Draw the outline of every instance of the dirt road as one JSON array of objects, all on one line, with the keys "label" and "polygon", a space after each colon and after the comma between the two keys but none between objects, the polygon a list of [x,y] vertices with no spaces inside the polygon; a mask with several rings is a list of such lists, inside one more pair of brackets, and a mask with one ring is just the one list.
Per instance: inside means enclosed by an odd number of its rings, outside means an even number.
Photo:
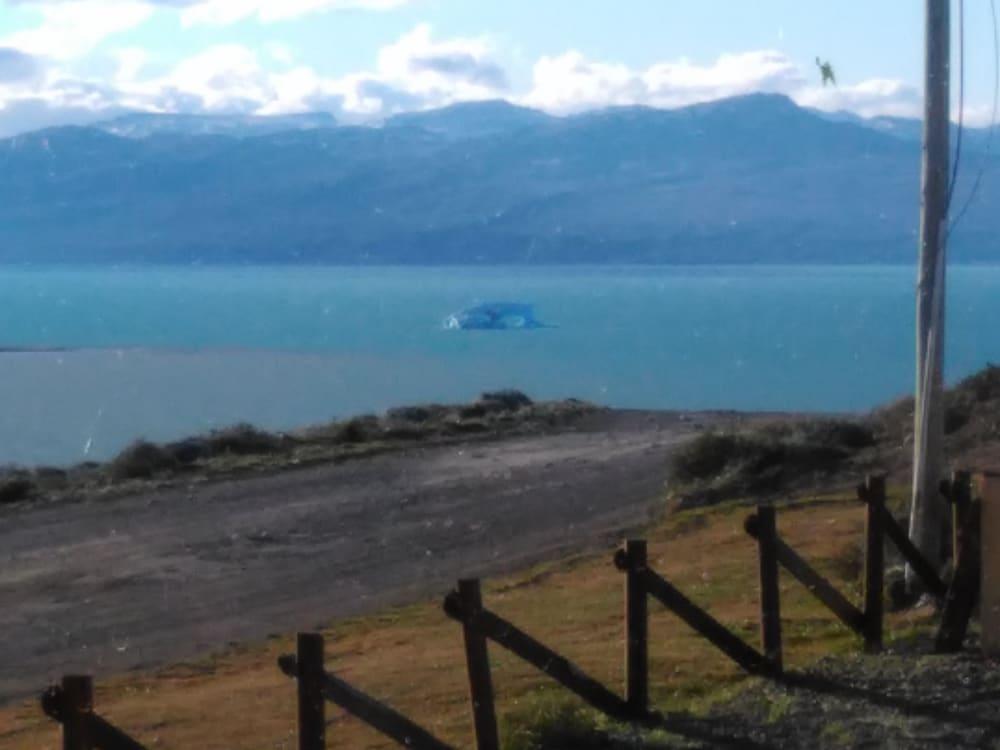
[{"label": "dirt road", "polygon": [[186,659],[238,642],[258,639],[444,591],[459,576],[495,573],[600,543],[644,522],[662,501],[669,450],[693,431],[691,424],[676,415],[602,411],[561,434],[414,449],[338,465],[315,467],[275,475],[158,490],[138,496],[57,506],[10,507],[0,513],[0,703],[30,694],[65,672],[85,671],[99,676]]}]

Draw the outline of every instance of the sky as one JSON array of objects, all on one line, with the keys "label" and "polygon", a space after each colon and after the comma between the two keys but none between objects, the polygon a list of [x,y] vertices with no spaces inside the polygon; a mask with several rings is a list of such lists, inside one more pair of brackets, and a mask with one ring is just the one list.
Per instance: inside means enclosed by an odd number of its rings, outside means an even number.
[{"label": "sky", "polygon": [[[921,116],[923,2],[852,0],[499,0],[0,0],[0,137],[48,126],[89,123],[127,112],[279,114],[326,110],[345,122],[377,122],[396,113],[444,106],[455,102],[501,98],[562,116],[606,106],[639,105],[668,108],[752,92],[784,93],[804,106],[863,115]],[[966,118],[974,126],[991,120],[994,85],[993,31],[989,0],[966,0]],[[838,85],[823,87],[815,58],[831,61]],[[954,18],[957,54],[958,2]]]}]

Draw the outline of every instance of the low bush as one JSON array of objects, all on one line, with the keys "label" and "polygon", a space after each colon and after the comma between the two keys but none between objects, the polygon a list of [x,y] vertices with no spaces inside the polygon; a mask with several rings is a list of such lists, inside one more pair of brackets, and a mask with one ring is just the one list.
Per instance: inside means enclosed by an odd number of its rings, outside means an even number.
[{"label": "low bush", "polygon": [[363,416],[350,419],[338,425],[335,430],[333,438],[335,443],[352,444],[358,444],[367,442],[376,436],[379,430],[379,420],[372,416]]},{"label": "low bush", "polygon": [[560,696],[556,696],[544,692],[525,702],[518,711],[505,718],[501,732],[504,750],[586,750],[609,747],[605,733],[599,729],[594,712]]},{"label": "low bush", "polygon": [[127,447],[116,457],[112,460],[108,468],[112,481],[124,481],[132,479],[148,479],[160,474],[177,468],[178,464],[177,460],[165,447],[143,440],[137,440]]},{"label": "low bush", "polygon": [[226,454],[237,455],[255,455],[275,453],[283,449],[286,441],[280,436],[259,429],[247,423],[243,423],[224,429],[212,431],[204,440],[208,454],[213,456]]},{"label": "low bush", "polygon": [[209,455],[209,450],[205,440],[200,438],[189,438],[183,440],[167,444],[164,449],[181,465],[189,465]]},{"label": "low bush", "polygon": [[525,407],[533,405],[532,399],[522,392],[514,389],[499,390],[501,391],[486,392],[482,393],[478,402],[490,410],[498,408],[504,410],[513,411]]},{"label": "low bush", "polygon": [[10,476],[6,477],[0,477],[0,505],[18,502],[29,498],[33,493],[35,489],[34,483],[26,477],[20,476]]},{"label": "low bush", "polygon": [[437,405],[417,405],[392,408],[386,412],[386,419],[392,422],[423,423],[440,416],[443,413],[448,411],[448,407]]},{"label": "low bush", "polygon": [[[945,432],[948,437],[948,448],[960,450],[1000,439],[1000,366],[988,365],[983,369],[971,375],[945,391],[944,398],[945,418]],[[907,444],[912,439],[914,424],[914,398],[907,397],[875,410],[872,414],[871,421],[878,426],[882,440],[893,445]]]},{"label": "low bush", "polygon": [[516,711],[504,718],[501,730],[503,750],[664,750],[679,746],[674,742],[670,742],[661,730],[650,730],[611,721],[575,700],[545,690],[522,702]]},{"label": "low bush", "polygon": [[874,432],[864,424],[832,420],[820,420],[773,424],[741,432],[705,432],[675,452],[672,459],[672,471],[675,479],[689,488],[686,505],[698,504],[726,496],[736,498],[755,493],[772,492],[791,485],[800,479],[833,472],[854,454],[875,444]]}]

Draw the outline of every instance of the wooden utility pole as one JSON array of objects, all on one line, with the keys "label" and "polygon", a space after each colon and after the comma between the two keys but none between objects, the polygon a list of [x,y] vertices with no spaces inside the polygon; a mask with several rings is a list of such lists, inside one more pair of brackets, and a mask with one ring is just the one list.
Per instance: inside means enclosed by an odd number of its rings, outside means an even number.
[{"label": "wooden utility pole", "polygon": [[[939,491],[939,484],[944,475],[943,437],[944,429],[943,380],[947,221],[949,193],[950,0],[926,0],[925,112],[924,116],[919,270],[917,296],[916,396],[915,409],[913,490],[909,536],[928,561],[938,567],[941,561],[942,526],[945,516],[945,505]],[[912,587],[915,581],[912,571],[907,567],[907,583]]]}]

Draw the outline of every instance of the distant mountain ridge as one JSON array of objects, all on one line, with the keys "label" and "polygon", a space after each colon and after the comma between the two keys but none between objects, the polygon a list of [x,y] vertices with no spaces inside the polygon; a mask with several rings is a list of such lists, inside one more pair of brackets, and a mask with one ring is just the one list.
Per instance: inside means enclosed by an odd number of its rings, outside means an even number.
[{"label": "distant mountain ridge", "polygon": [[535,127],[550,125],[555,118],[540,111],[517,106],[502,100],[480,102],[460,103],[435,110],[415,112],[393,116],[385,122],[384,127],[415,127],[456,139],[489,136]]},{"label": "distant mountain ridge", "polygon": [[243,115],[202,115],[147,113],[131,113],[98,123],[93,127],[117,136],[133,138],[142,138],[164,134],[196,136],[201,135],[215,135],[235,137],[249,137],[289,131],[337,127],[338,123],[332,114],[321,112],[267,116]]},{"label": "distant mountain ridge", "polygon": [[[627,107],[561,118],[499,102],[465,104],[392,118],[380,127],[343,126],[319,114],[278,118],[184,118],[130,115],[92,128],[55,128],[0,141],[0,262],[157,263],[801,263],[910,262],[915,257],[919,194],[919,142],[907,128],[818,114],[777,95],[752,95],[672,110]],[[1000,260],[999,159],[985,156],[972,137],[956,196],[963,201],[980,163],[990,167],[974,204],[952,239],[957,259]]]}]

